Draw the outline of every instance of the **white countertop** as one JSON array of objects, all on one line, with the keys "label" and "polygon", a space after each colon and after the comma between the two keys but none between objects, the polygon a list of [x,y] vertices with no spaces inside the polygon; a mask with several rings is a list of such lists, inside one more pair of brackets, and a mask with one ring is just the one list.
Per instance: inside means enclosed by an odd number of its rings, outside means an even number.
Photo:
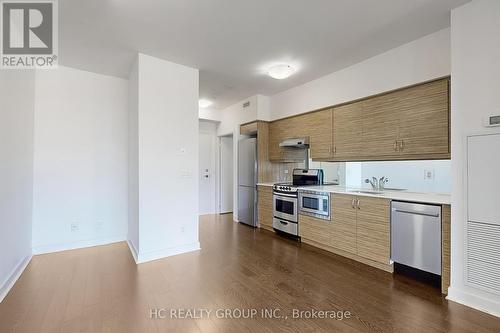
[{"label": "white countertop", "polygon": [[[323,192],[361,196],[375,197],[384,198],[392,200],[396,200],[412,202],[436,204],[451,204],[451,195],[444,193],[424,193],[405,191],[398,191],[384,190],[382,194],[368,193],[360,193],[355,191],[370,191],[369,189],[363,188],[348,188],[338,185],[327,185],[323,186],[315,186],[297,187],[300,189]],[[262,183],[258,183],[257,186],[272,186],[275,184],[271,182],[266,182]]]}]

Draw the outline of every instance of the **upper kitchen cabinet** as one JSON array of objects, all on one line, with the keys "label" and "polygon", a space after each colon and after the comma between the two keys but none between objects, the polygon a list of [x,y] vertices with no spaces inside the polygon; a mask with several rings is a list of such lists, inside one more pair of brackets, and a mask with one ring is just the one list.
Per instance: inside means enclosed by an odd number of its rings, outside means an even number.
[{"label": "upper kitchen cabinet", "polygon": [[399,156],[409,159],[418,158],[450,158],[449,119],[449,81],[448,79],[431,82],[403,90],[398,93],[399,124],[398,147]]},{"label": "upper kitchen cabinet", "polygon": [[269,159],[272,161],[286,161],[303,160],[304,156],[303,151],[293,148],[283,148],[279,147],[279,143],[286,139],[309,137],[311,158],[315,160],[328,160],[332,158],[332,109],[317,111],[275,121],[269,124]]},{"label": "upper kitchen cabinet", "polygon": [[334,161],[377,160],[446,159],[450,159],[449,116],[449,79],[443,79],[387,93],[338,107],[333,108],[333,127]]},{"label": "upper kitchen cabinet", "polygon": [[305,132],[310,139],[310,157],[314,160],[327,160],[331,159],[333,150],[332,149],[332,110],[328,109],[303,115],[302,127]]},{"label": "upper kitchen cabinet", "polygon": [[369,159],[389,159],[397,154],[397,141],[399,130],[399,117],[400,107],[397,94],[393,93],[389,93],[368,99],[362,102],[363,113],[362,126],[362,153],[361,157],[365,157]]},{"label": "upper kitchen cabinet", "polygon": [[294,118],[287,118],[275,121],[274,121],[269,124],[268,156],[270,161],[290,161],[303,160],[304,154],[301,150],[290,148],[284,148],[279,146],[280,142],[286,139],[298,137],[297,132],[299,127]]},{"label": "upper kitchen cabinet", "polygon": [[363,151],[362,136],[363,113],[362,102],[357,102],[334,108],[333,111],[333,158],[336,160],[354,160],[362,156]]}]

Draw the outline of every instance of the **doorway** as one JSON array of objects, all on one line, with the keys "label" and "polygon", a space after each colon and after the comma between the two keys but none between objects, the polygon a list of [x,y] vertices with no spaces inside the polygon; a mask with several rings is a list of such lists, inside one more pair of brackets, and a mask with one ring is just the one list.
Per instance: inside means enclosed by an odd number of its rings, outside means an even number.
[{"label": "doorway", "polygon": [[216,182],[215,178],[216,162],[216,124],[208,121],[200,121],[199,124],[199,213],[200,215],[216,213]]},{"label": "doorway", "polygon": [[219,148],[220,146],[219,155],[219,172],[219,213],[224,214],[233,212],[233,193],[234,166],[233,135],[223,136],[219,137]]}]

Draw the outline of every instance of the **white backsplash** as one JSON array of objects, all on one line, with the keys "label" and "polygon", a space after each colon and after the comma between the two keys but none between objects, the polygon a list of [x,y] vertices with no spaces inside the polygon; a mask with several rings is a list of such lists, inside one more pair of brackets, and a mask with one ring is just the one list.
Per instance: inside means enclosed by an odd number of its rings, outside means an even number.
[{"label": "white backsplash", "polygon": [[379,178],[383,176],[388,177],[389,181],[385,186],[391,188],[401,188],[416,192],[451,193],[451,160],[425,160],[423,161],[392,161],[370,162],[350,162],[346,163],[346,185],[350,187],[365,187],[370,188],[369,184],[364,183],[364,179],[375,177]]},{"label": "white backsplash", "polygon": [[[324,182],[339,182],[340,185],[357,188],[372,188],[369,184],[364,183],[365,179],[375,177],[379,178],[383,176],[389,178],[389,182],[385,186],[389,188],[400,188],[415,192],[446,193],[451,193],[451,160],[424,160],[422,161],[390,161],[368,162],[318,162],[310,161],[309,168],[320,169],[324,169]],[[293,168],[303,168],[305,163],[273,163],[273,181],[280,182],[287,182],[292,180],[292,176]]]}]

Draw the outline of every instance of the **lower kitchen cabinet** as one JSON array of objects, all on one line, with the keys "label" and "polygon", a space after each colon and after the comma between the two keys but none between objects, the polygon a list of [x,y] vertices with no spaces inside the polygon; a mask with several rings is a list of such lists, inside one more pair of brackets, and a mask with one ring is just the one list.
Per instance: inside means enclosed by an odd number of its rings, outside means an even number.
[{"label": "lower kitchen cabinet", "polygon": [[393,272],[393,267],[390,263],[390,200],[386,199],[342,194],[331,194],[331,222],[299,214],[299,233],[303,242],[319,247],[323,249],[378,268],[389,272]]},{"label": "lower kitchen cabinet", "polygon": [[332,233],[331,240],[331,246],[340,250],[355,254],[357,253],[356,241],[357,225],[357,217],[356,219],[357,209],[355,205],[356,196],[332,194],[331,199],[331,214],[332,218],[331,233]]},{"label": "lower kitchen cabinet", "polygon": [[443,205],[442,208],[442,271],[441,277],[442,285],[442,294],[448,294],[448,289],[450,285],[450,262],[451,260],[450,255],[451,233],[451,205]]},{"label": "lower kitchen cabinet", "polygon": [[357,207],[357,220],[356,233],[357,237],[356,241],[357,251],[357,255],[365,258],[385,264],[389,264],[390,260],[390,200],[380,198],[364,197],[358,197],[356,205]]},{"label": "lower kitchen cabinet", "polygon": [[271,186],[257,186],[258,194],[258,221],[260,227],[269,230],[273,231],[273,195]]},{"label": "lower kitchen cabinet", "polygon": [[303,215],[300,215],[299,220],[299,234],[303,240],[305,239],[324,246],[331,246],[331,221],[319,219]]}]

